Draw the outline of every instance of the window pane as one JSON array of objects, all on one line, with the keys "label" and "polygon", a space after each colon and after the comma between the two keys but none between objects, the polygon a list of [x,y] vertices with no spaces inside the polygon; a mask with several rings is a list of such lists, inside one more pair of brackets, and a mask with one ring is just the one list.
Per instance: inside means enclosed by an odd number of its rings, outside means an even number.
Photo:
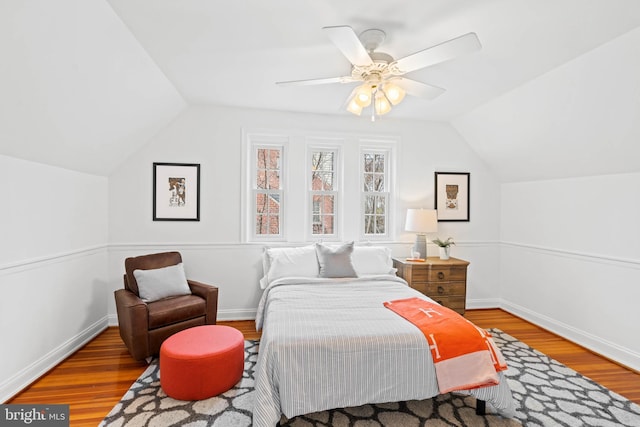
[{"label": "window pane", "polygon": [[271,214],[279,214],[280,210],[280,206],[279,199],[278,195],[270,195],[269,199],[269,203],[268,207],[270,215]]},{"label": "window pane", "polygon": [[366,192],[369,192],[374,191],[373,176],[372,174],[365,174],[364,177],[364,189],[362,189]]},{"label": "window pane", "polygon": [[385,220],[384,216],[377,216],[376,219],[376,234],[384,234],[385,232]]},{"label": "window pane", "polygon": [[279,171],[268,171],[267,175],[268,179],[267,185],[269,186],[265,188],[274,189],[279,189],[280,187],[280,176]]},{"label": "window pane", "polygon": [[269,233],[267,234],[279,234],[279,216],[275,215],[277,216],[272,216],[268,219],[270,219],[269,224]]},{"label": "window pane", "polygon": [[367,196],[365,197],[364,206],[364,211],[365,215],[369,215],[374,214],[375,196]]},{"label": "window pane", "polygon": [[333,190],[333,172],[319,172],[315,171],[312,176],[312,190],[319,191],[329,191]]},{"label": "window pane", "polygon": [[265,189],[268,187],[266,186],[267,180],[267,174],[265,170],[258,170],[256,173],[256,188],[259,189]]},{"label": "window pane", "polygon": [[257,169],[266,169],[267,162],[266,159],[268,154],[268,150],[266,149],[260,148],[262,149],[257,149]]},{"label": "window pane", "polygon": [[334,232],[333,228],[334,216],[332,215],[326,215],[323,220],[324,233],[322,234],[333,234]]},{"label": "window pane", "polygon": [[262,215],[257,215],[256,218],[256,234],[260,235],[261,234],[266,234],[266,216]]},{"label": "window pane", "polygon": [[271,169],[275,169],[279,170],[280,168],[280,150],[276,149],[272,149],[267,151],[269,152],[268,156],[268,168]]},{"label": "window pane", "polygon": [[323,196],[322,200],[323,198],[322,210],[324,214],[334,214],[334,196],[330,195],[326,196]]},{"label": "window pane", "polygon": [[374,230],[373,226],[374,224],[374,220],[373,222],[374,217],[366,214],[365,219],[365,228],[364,233],[367,234],[374,234]]},{"label": "window pane", "polygon": [[374,160],[372,155],[370,154],[365,153],[363,157],[364,161],[364,171],[367,172],[373,172],[373,162]]},{"label": "window pane", "polygon": [[382,154],[376,154],[375,157],[375,172],[384,172],[385,159],[383,158],[386,157]]},{"label": "window pane", "polygon": [[312,153],[312,163],[311,167],[312,175],[311,185],[313,190],[323,190],[328,191],[333,190],[334,166],[334,153],[329,151],[330,152],[316,152]]},{"label": "window pane", "polygon": [[385,199],[382,197],[377,197],[376,200],[376,206],[375,213],[379,215],[384,215],[385,213]]},{"label": "window pane", "polygon": [[381,192],[384,191],[384,175],[380,174],[376,174],[374,177],[375,184],[374,185],[375,191]]}]

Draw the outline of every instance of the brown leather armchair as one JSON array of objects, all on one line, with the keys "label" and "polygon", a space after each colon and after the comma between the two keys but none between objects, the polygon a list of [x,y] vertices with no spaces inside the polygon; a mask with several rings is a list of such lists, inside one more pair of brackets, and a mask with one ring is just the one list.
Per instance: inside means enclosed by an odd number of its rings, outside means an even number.
[{"label": "brown leather armchair", "polygon": [[139,360],[158,354],[162,342],[172,334],[191,327],[208,324],[216,324],[217,312],[218,288],[191,280],[186,280],[193,294],[169,297],[152,302],[145,302],[140,297],[137,281],[134,275],[134,270],[149,270],[176,265],[182,262],[181,254],[177,252],[166,252],[129,258],[125,260],[124,289],[115,290],[115,297],[120,335],[130,353],[134,359]]}]

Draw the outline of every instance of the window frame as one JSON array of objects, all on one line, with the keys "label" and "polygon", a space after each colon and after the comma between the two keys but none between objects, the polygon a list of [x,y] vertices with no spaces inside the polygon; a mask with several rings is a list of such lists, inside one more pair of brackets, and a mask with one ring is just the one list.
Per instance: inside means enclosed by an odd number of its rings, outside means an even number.
[{"label": "window frame", "polygon": [[[245,175],[249,182],[243,186],[246,192],[245,203],[242,209],[245,234],[244,240],[255,242],[274,242],[287,240],[286,216],[287,182],[287,154],[288,140],[287,136],[259,134],[251,134],[246,136],[247,146],[247,159],[244,163],[248,169]],[[259,149],[280,150],[279,189],[257,189],[258,163],[257,154]],[[278,226],[279,234],[257,234],[257,197],[259,193],[270,194],[277,194],[279,198]]]},{"label": "window frame", "polygon": [[[393,226],[393,198],[396,193],[394,185],[395,183],[395,151],[394,146],[389,143],[377,142],[373,143],[361,144],[358,157],[359,163],[360,187],[359,186],[360,198],[360,211],[359,238],[364,241],[377,240],[391,240],[394,234]],[[384,154],[384,170],[383,174],[385,191],[365,191],[365,187],[366,175],[364,158],[365,154]],[[368,234],[365,232],[367,223],[366,202],[367,196],[383,197],[385,206],[384,220],[385,228],[385,232],[377,234]],[[374,213],[374,217],[378,216]]]},{"label": "window frame", "polygon": [[[306,179],[307,203],[305,227],[305,238],[310,241],[317,240],[339,240],[341,235],[340,230],[341,219],[342,213],[340,212],[342,193],[343,195],[342,186],[342,164],[341,147],[333,143],[329,143],[325,144],[315,141],[307,144],[306,151],[306,167],[305,169]],[[333,181],[332,190],[312,190],[312,172],[311,168],[313,155],[318,152],[331,152],[333,155]],[[314,196],[333,196],[333,233],[313,234]]]}]

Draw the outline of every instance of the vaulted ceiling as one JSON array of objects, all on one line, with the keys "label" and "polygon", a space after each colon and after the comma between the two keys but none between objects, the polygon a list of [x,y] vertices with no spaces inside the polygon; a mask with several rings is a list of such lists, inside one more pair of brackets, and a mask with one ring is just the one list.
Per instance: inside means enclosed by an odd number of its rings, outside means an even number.
[{"label": "vaulted ceiling", "polygon": [[[206,1],[202,0],[11,0],[0,3],[0,46],[3,53],[0,77],[0,154],[106,175],[189,105],[204,104],[341,115],[350,115],[342,107],[354,84],[293,87],[276,86],[275,81],[341,76],[351,73],[348,61],[322,31],[323,26],[349,25],[358,33],[370,28],[382,29],[388,35],[379,50],[399,58],[469,32],[476,32],[483,47],[480,51],[411,73],[408,77],[447,89],[444,94],[432,101],[408,97],[383,119],[437,120],[450,122],[503,181],[635,171],[640,170],[629,157],[639,153],[631,141],[639,140],[640,130],[632,121],[640,112],[640,61],[637,54],[640,41],[640,2],[633,0],[409,0],[394,2],[379,0],[269,0]],[[607,165],[597,167],[593,155],[606,160]]]}]

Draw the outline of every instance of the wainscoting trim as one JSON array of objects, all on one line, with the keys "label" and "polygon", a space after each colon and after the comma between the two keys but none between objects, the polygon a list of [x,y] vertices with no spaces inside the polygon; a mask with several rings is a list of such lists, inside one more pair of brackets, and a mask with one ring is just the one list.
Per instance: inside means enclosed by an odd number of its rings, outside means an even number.
[{"label": "wainscoting trim", "polygon": [[553,254],[555,256],[560,256],[589,261],[610,264],[614,264],[619,266],[623,266],[636,269],[640,269],[640,260],[630,259],[598,254],[580,252],[541,246],[520,243],[512,242],[500,242],[501,246],[506,247],[524,248],[525,249],[541,253]]},{"label": "wainscoting trim", "polygon": [[108,249],[110,245],[105,244],[82,248],[71,251],[63,252],[35,258],[26,259],[6,264],[0,265],[0,275],[5,274],[14,273],[26,270],[33,269],[56,263],[65,262],[72,259],[93,255],[100,252]]}]

